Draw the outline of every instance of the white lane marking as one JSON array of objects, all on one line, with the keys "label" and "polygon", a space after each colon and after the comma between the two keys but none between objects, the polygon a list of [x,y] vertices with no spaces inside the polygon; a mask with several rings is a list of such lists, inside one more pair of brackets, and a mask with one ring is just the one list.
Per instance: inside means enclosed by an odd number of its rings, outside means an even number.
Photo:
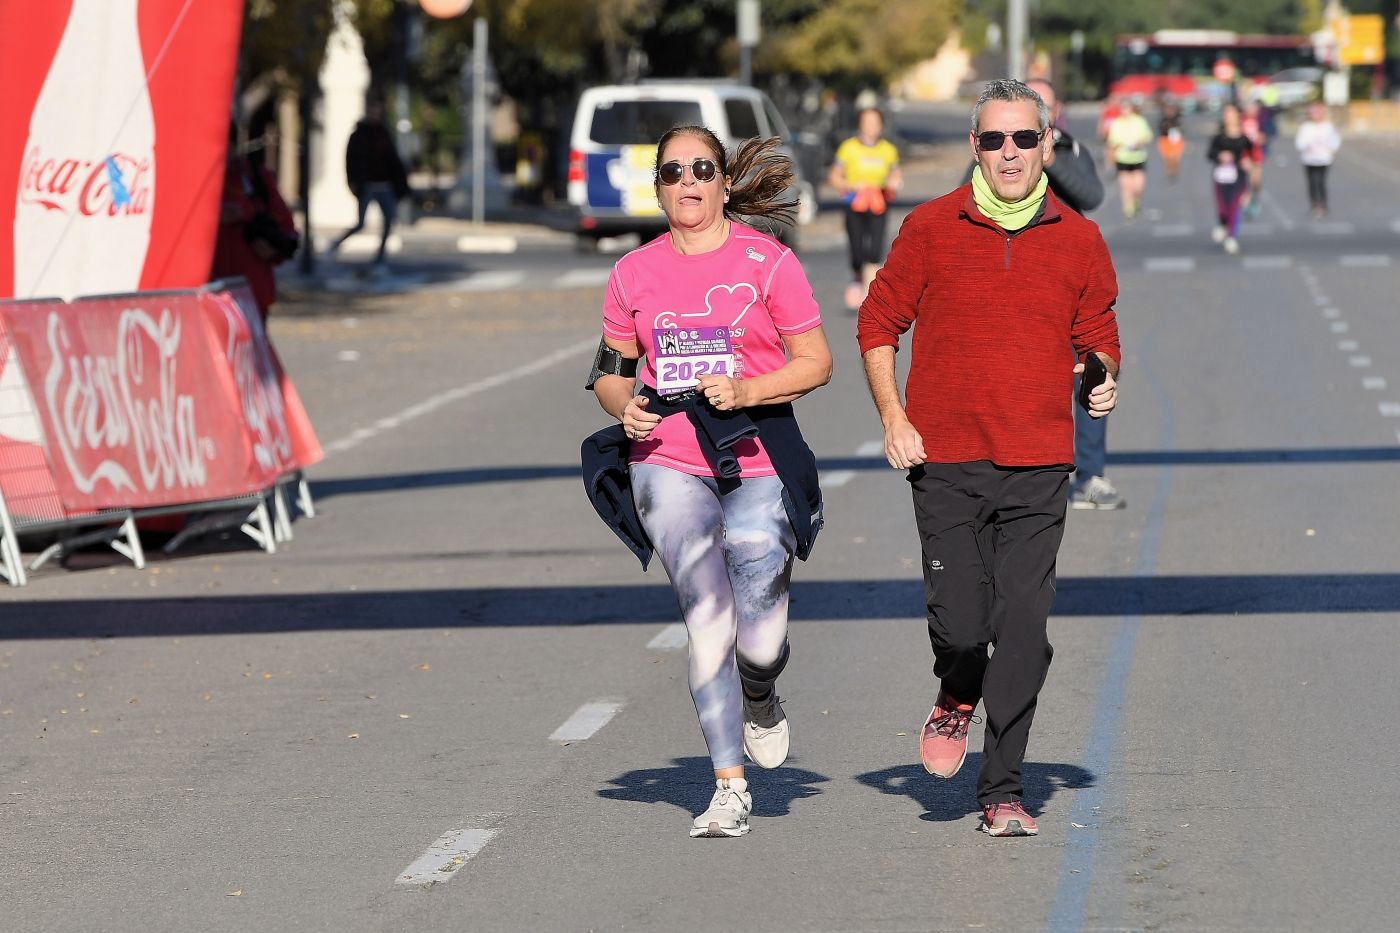
[{"label": "white lane marking", "polygon": [[1356,355],[1349,358],[1350,365],[1354,368],[1367,368],[1372,365],[1372,361],[1371,357],[1364,355]]},{"label": "white lane marking", "polygon": [[450,880],[466,862],[477,854],[497,834],[497,830],[464,828],[449,831],[428,847],[421,856],[405,868],[395,880],[395,885],[428,886]]},{"label": "white lane marking", "polygon": [[1315,234],[1325,236],[1344,236],[1353,234],[1355,230],[1354,224],[1347,222],[1318,222],[1310,225],[1309,229]]},{"label": "white lane marking", "polygon": [[[836,470],[819,474],[819,485],[823,488],[838,488],[847,484],[856,478],[857,472],[853,470]],[[869,457],[884,453],[884,441],[867,441],[856,450],[855,457]]]},{"label": "white lane marking", "polygon": [[1379,412],[1382,416],[1389,417],[1400,417],[1400,402],[1390,401],[1378,403]]},{"label": "white lane marking", "polygon": [[1161,224],[1153,227],[1152,234],[1155,237],[1187,237],[1192,236],[1195,232],[1195,227],[1190,224]]},{"label": "white lane marking", "polygon": [[1288,256],[1269,256],[1247,256],[1242,259],[1243,269],[1279,269],[1291,267],[1293,259]]},{"label": "white lane marking", "polygon": [[1363,387],[1368,390],[1381,391],[1387,389],[1387,380],[1382,377],[1367,377],[1363,379]]},{"label": "white lane marking", "polygon": [[1339,258],[1341,266],[1349,268],[1374,267],[1389,267],[1392,263],[1392,259],[1389,255],[1379,254],[1364,254],[1362,255],[1344,255]]},{"label": "white lane marking", "polygon": [[623,707],[623,700],[600,699],[583,705],[550,735],[549,741],[564,742],[580,741],[588,739],[609,722]]},{"label": "white lane marking", "polygon": [[1348,339],[1349,340],[1342,340],[1338,342],[1338,349],[1344,352],[1354,352],[1359,349],[1359,345],[1357,341]]},{"label": "white lane marking", "polygon": [[[377,252],[379,245],[380,233],[361,232],[353,235],[345,240],[338,249],[339,253],[356,255]],[[386,253],[391,254],[398,254],[402,252],[403,242],[399,234],[391,233],[386,243]],[[328,252],[333,239],[328,238],[321,238],[318,252]]]},{"label": "white lane marking", "polygon": [[361,356],[360,351],[354,350],[343,350],[338,353],[337,359],[342,362],[354,362],[359,360]]},{"label": "white lane marking", "polygon": [[327,457],[354,447],[366,440],[409,421],[419,418],[446,405],[545,370],[567,359],[596,349],[597,339],[590,338],[584,341],[564,347],[524,365],[439,393],[387,417],[380,419],[373,428],[360,427],[349,435],[323,446]]},{"label": "white lane marking", "polygon": [[673,623],[664,628],[648,642],[646,647],[651,650],[660,651],[680,650],[688,645],[688,635],[684,623]]},{"label": "white lane marking", "polygon": [[464,253],[493,254],[506,254],[516,252],[518,243],[515,237],[500,235],[469,235],[460,236],[456,243],[457,250]]},{"label": "white lane marking", "polygon": [[1328,307],[1323,309],[1322,315],[1328,319],[1339,319],[1341,316],[1341,312],[1339,308],[1333,307]]},{"label": "white lane marking", "polygon": [[566,272],[555,280],[554,285],[559,288],[573,288],[605,286],[611,274],[611,269],[602,268],[600,269],[576,269]]},{"label": "white lane marking", "polygon": [[1334,321],[1330,326],[1331,331],[1334,333],[1347,333],[1349,330],[1349,325],[1343,321]]},{"label": "white lane marking", "polygon": [[1194,270],[1195,266],[1194,258],[1188,257],[1153,257],[1145,260],[1144,265],[1145,271],[1154,272],[1189,272]]},{"label": "white lane marking", "polygon": [[1400,234],[1400,219],[1396,219],[1391,222],[1391,228],[1394,233]]},{"label": "white lane marking", "polygon": [[1315,303],[1320,307],[1326,306],[1331,304],[1329,297],[1315,292],[1314,297]]},{"label": "white lane marking", "polygon": [[522,270],[493,270],[473,274],[457,279],[431,286],[430,290],[439,291],[465,292],[507,290],[525,282],[526,272]]},{"label": "white lane marking", "polygon": [[1262,189],[1261,193],[1263,202],[1276,217],[1284,230],[1292,230],[1296,225],[1269,189]]}]

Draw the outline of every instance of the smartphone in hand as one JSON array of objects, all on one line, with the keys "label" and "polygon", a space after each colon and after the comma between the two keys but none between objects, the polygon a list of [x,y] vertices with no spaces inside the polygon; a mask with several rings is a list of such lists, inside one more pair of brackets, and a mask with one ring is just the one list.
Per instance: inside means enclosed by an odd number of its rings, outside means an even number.
[{"label": "smartphone in hand", "polygon": [[1080,383],[1077,398],[1078,404],[1086,411],[1090,411],[1090,393],[1105,381],[1108,375],[1107,369],[1097,353],[1091,352],[1084,357],[1085,368],[1080,378]]}]

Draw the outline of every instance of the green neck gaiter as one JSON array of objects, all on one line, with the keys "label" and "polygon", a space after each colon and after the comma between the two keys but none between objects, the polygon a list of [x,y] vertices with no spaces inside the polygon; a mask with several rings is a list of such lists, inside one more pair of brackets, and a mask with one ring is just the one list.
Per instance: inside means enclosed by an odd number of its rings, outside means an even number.
[{"label": "green neck gaiter", "polygon": [[1043,172],[1036,186],[1028,196],[1018,202],[1007,202],[998,197],[984,178],[980,164],[975,167],[972,179],[974,201],[979,210],[990,219],[1008,231],[1020,230],[1032,221],[1043,200],[1048,186],[1048,178]]}]

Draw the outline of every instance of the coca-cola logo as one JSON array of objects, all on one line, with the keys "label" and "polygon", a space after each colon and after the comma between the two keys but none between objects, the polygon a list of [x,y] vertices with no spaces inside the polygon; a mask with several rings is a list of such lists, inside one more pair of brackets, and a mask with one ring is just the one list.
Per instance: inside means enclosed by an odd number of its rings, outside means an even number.
[{"label": "coca-cola logo", "polygon": [[[45,398],[56,433],[55,441],[76,488],[87,495],[103,480],[116,490],[166,490],[197,488],[207,483],[207,461],[216,455],[213,442],[199,435],[194,396],[177,389],[177,367],[181,338],[180,323],[167,307],[155,319],[143,308],[127,308],[119,314],[113,353],[74,353],[73,341],[60,312],[48,315],[47,341],[51,359],[44,383]],[[134,461],[140,484],[126,467]]]},{"label": "coca-cola logo", "polygon": [[285,405],[277,375],[265,343],[258,342],[243,314],[231,299],[225,299],[221,304],[227,331],[225,351],[233,372],[246,424],[250,432],[254,457],[258,465],[265,470],[283,471],[294,467],[292,440],[286,418]]},{"label": "coca-cola logo", "polygon": [[36,205],[50,211],[87,216],[141,215],[149,211],[152,194],[152,155],[138,156],[123,152],[114,152],[104,158],[90,159],[45,155],[40,146],[35,145],[26,153],[19,188],[19,203]]}]

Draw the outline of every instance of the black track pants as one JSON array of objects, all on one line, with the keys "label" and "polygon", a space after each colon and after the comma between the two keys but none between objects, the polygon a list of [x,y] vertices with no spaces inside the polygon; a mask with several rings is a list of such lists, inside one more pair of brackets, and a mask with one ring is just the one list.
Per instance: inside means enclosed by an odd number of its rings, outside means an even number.
[{"label": "black track pants", "polygon": [[917,525],[922,545],[928,628],[941,688],[963,704],[983,700],[986,722],[983,762],[977,785],[978,800],[984,805],[1022,797],[1021,767],[1037,702],[1053,653],[1047,634],[1047,620],[1055,594],[1055,565],[1064,525],[1069,476],[1066,467],[1004,468],[985,461],[918,465],[909,471]]}]

